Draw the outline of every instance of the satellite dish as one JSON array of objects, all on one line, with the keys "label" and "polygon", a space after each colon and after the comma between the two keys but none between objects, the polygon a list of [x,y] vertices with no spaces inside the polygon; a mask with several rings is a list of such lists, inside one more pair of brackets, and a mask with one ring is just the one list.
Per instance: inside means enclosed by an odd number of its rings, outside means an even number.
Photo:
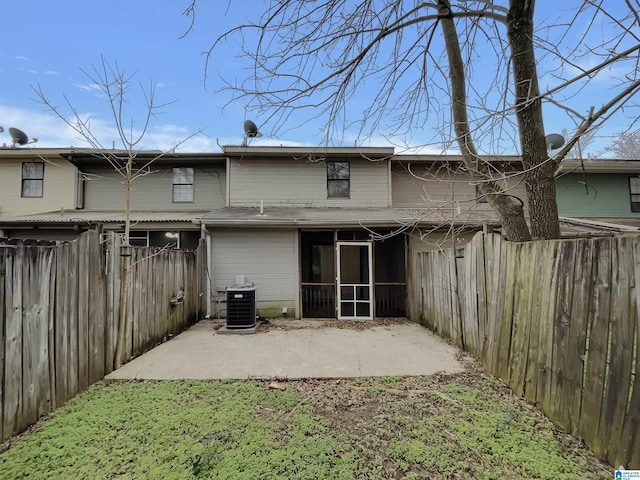
[{"label": "satellite dish", "polygon": [[28,143],[28,137],[25,132],[22,131],[16,128],[9,128],[9,133],[11,137],[14,144],[24,145]]},{"label": "satellite dish", "polygon": [[0,133],[4,132],[4,129],[1,125],[0,128]]},{"label": "satellite dish", "polygon": [[564,137],[562,135],[558,134],[550,134],[545,137],[546,146],[547,145],[548,150],[553,150],[558,149],[564,145],[565,141]]},{"label": "satellite dish", "polygon": [[254,122],[250,120],[246,120],[244,123],[244,128],[245,136],[248,138],[252,138],[261,137],[262,135],[258,130],[258,128]]},{"label": "satellite dish", "polygon": [[16,128],[9,128],[9,133],[12,139],[13,147],[17,145],[24,145],[37,142],[37,138],[33,138],[30,142],[26,133]]}]

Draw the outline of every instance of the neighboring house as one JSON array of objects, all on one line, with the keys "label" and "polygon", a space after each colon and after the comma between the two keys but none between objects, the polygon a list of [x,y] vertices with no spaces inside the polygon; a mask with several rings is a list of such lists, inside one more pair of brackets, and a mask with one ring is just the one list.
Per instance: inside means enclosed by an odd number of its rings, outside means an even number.
[{"label": "neighboring house", "polygon": [[[2,220],[10,218],[25,218],[42,213],[54,211],[59,212],[74,210],[78,205],[77,188],[78,168],[68,160],[66,154],[71,150],[65,149],[0,148],[0,236],[11,236],[11,224],[7,225]],[[46,225],[38,223],[21,226],[19,236],[46,239],[65,238],[68,233],[66,228],[61,229],[54,225]],[[75,236],[71,231],[70,238]]]},{"label": "neighboring house", "polygon": [[556,176],[557,202],[560,216],[587,219],[599,222],[627,225],[640,227],[640,161],[618,160],[592,160],[581,162],[577,160],[563,160]]},{"label": "neighboring house", "polygon": [[[224,291],[239,278],[255,284],[258,313],[264,316],[284,315],[308,318],[368,319],[375,317],[406,316],[407,256],[411,250],[430,248],[422,241],[427,234],[434,249],[453,228],[459,236],[497,222],[495,216],[464,172],[459,158],[436,156],[394,156],[393,148],[349,147],[316,148],[308,147],[262,147],[228,146],[222,149],[227,157],[226,206],[203,215],[199,220],[205,228],[210,261],[211,292],[206,296],[214,301],[209,310],[215,315],[225,316]],[[524,192],[517,179],[505,180],[505,188],[518,195]],[[516,166],[520,163],[515,157],[499,161]]]},{"label": "neighboring house", "polygon": [[[125,186],[122,177],[106,160],[99,150],[75,149],[0,149],[0,167],[2,171],[0,187],[0,206],[4,207],[0,215],[0,231],[7,237],[63,240],[74,238],[79,233],[88,229],[123,232],[125,219]],[[220,154],[166,154],[149,164],[148,173],[135,180],[132,185],[130,210],[131,222],[130,244],[142,246],[174,246],[180,248],[196,248],[201,236],[200,227],[192,221],[210,210],[225,206],[225,158]],[[145,165],[161,152],[144,151],[136,154],[135,165]]]}]

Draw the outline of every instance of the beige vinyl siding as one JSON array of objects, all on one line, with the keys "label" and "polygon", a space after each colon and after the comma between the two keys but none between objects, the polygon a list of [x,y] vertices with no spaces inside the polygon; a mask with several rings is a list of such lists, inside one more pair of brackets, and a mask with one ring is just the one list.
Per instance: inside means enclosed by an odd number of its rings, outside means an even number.
[{"label": "beige vinyl siding", "polygon": [[44,162],[43,197],[27,198],[21,198],[22,174],[22,166],[23,160],[3,159],[0,168],[0,215],[6,217],[54,211],[62,209],[66,210],[75,208],[76,169],[71,163],[62,159],[45,161],[40,159],[33,159],[34,162]]},{"label": "beige vinyl siding", "polygon": [[[209,210],[224,207],[225,178],[224,167],[220,166],[194,167],[194,202],[173,203],[172,199],[173,183],[173,167],[166,167],[152,168],[153,173],[141,177],[134,181],[131,193],[131,209],[147,211],[156,210]],[[84,196],[86,209],[95,210],[115,210],[124,208],[125,188],[121,176],[111,168],[101,167],[97,168],[85,169],[85,187]]]},{"label": "beige vinyl siding", "polygon": [[216,229],[211,232],[212,252],[212,281],[215,291],[221,291],[226,287],[234,285],[236,276],[242,275],[256,287],[257,310],[281,312],[282,307],[287,307],[292,313],[296,308],[298,294],[297,243],[297,232],[293,229],[262,229],[240,228],[238,229]]},{"label": "beige vinyl siding", "polygon": [[[477,202],[475,185],[468,175],[451,171],[444,167],[427,166],[418,163],[410,165],[393,164],[391,172],[392,194],[392,206],[398,208],[436,208],[444,210],[459,209],[460,212],[488,212],[492,209],[488,203],[481,203]],[[525,188],[518,175],[502,182],[506,193],[517,196],[523,199],[526,198]]]},{"label": "beige vinyl siding", "polygon": [[327,181],[326,166],[324,162],[310,162],[304,159],[297,160],[293,159],[238,160],[231,159],[229,169],[229,202],[230,206],[257,206],[262,199],[265,205],[295,206],[342,207],[387,207],[389,202],[389,189],[387,163],[385,161],[375,162],[364,160],[350,160],[350,198],[327,198]]}]

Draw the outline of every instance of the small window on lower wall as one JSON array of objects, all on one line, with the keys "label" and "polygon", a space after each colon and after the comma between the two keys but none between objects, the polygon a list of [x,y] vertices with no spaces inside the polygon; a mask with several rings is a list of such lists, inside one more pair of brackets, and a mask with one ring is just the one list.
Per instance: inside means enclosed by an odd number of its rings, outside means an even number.
[{"label": "small window on lower wall", "polygon": [[629,177],[630,198],[631,212],[640,212],[640,177]]}]

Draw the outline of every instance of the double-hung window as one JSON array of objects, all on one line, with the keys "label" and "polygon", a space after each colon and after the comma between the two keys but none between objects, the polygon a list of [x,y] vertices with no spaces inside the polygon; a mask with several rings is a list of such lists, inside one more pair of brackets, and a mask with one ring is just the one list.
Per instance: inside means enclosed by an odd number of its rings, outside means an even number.
[{"label": "double-hung window", "polygon": [[326,161],[327,175],[327,194],[328,198],[350,198],[350,165],[348,161]]},{"label": "double-hung window", "polygon": [[189,167],[181,167],[179,168],[173,168],[173,190],[172,195],[173,203],[186,203],[194,201],[194,169]]},{"label": "double-hung window", "polygon": [[630,198],[631,212],[640,212],[640,177],[636,176],[634,177],[629,177]]},{"label": "double-hung window", "polygon": [[480,188],[480,185],[476,184],[475,186],[475,190],[476,200],[478,203],[488,203],[488,199],[487,198],[482,192]]},{"label": "double-hung window", "polygon": [[24,162],[22,165],[22,177],[21,196],[24,198],[34,198],[43,196],[44,168],[44,162]]}]

